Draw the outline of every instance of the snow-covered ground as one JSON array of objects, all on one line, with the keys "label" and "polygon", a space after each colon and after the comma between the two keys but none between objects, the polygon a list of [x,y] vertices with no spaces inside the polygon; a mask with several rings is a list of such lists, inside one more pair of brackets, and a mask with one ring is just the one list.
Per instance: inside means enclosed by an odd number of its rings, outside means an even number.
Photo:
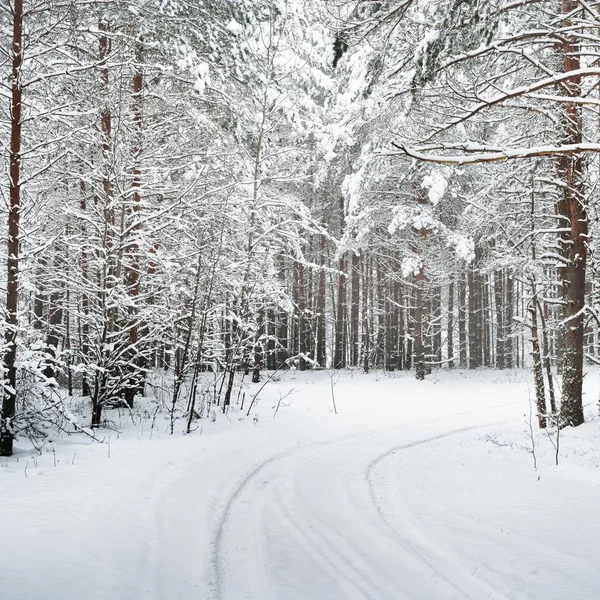
[{"label": "snow-covered ground", "polygon": [[[105,444],[79,438],[59,439],[40,456],[25,450],[0,464],[0,581],[3,596],[12,600],[201,600],[275,599],[283,600],[383,599],[398,600],[496,599],[597,600],[600,596],[600,567],[596,558],[600,540],[600,420],[560,433],[560,465],[555,466],[554,436],[535,431],[530,437],[529,372],[438,373],[422,383],[408,375],[290,372],[264,389],[251,416],[235,411],[202,424],[192,435],[168,435],[168,421],[134,418],[111,411],[119,430],[101,431]],[[597,372],[586,379],[589,414],[594,412],[600,384]],[[247,399],[261,386],[249,385]],[[338,415],[332,411],[332,384]]]}]

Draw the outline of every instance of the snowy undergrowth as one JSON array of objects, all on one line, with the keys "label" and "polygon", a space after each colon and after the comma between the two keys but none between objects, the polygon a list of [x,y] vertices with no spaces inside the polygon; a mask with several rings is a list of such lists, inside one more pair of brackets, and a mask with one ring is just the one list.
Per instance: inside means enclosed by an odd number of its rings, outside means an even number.
[{"label": "snowy undergrowth", "polygon": [[[429,376],[425,382],[416,382],[411,374],[402,372],[374,372],[367,375],[359,371],[286,371],[277,374],[263,386],[269,374],[265,373],[259,385],[250,383],[248,378],[238,376],[232,406],[225,415],[219,407],[211,407],[206,418],[195,420],[190,435],[185,435],[186,419],[182,408],[177,409],[174,436],[170,434],[170,377],[162,373],[153,375],[149,397],[136,399],[135,409],[117,408],[104,410],[105,427],[95,431],[89,430],[90,408],[88,399],[76,397],[64,400],[68,413],[86,433],[56,433],[48,438],[40,452],[25,439],[18,440],[14,457],[0,459],[0,477],[13,473],[29,476],[37,470],[78,464],[92,458],[99,460],[115,457],[120,448],[139,442],[211,436],[232,429],[283,429],[287,427],[331,431],[351,429],[374,429],[400,423],[441,418],[461,410],[486,409],[490,406],[515,405],[515,423],[511,426],[492,427],[471,440],[478,450],[490,453],[498,460],[512,459],[530,464],[538,469],[600,468],[600,420],[598,416],[598,399],[600,391],[600,370],[593,368],[585,379],[586,405],[586,423],[578,428],[561,430],[559,437],[559,468],[555,466],[557,433],[553,426],[540,432],[532,406],[532,389],[530,372],[526,370],[439,371]],[[213,385],[215,377],[206,374],[204,384],[207,388]]]}]

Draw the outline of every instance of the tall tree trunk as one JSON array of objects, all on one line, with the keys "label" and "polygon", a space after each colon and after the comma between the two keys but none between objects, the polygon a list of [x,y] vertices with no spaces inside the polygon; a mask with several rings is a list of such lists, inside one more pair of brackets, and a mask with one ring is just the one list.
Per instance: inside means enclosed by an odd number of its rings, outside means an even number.
[{"label": "tall tree trunk", "polygon": [[538,299],[537,303],[538,309],[538,313],[540,317],[542,331],[543,349],[543,362],[548,382],[550,409],[553,415],[556,415],[557,409],[554,388],[554,382],[552,372],[551,357],[551,353],[546,319],[542,304]]},{"label": "tall tree trunk", "polygon": [[[43,371],[44,376],[50,380],[55,379],[57,374],[57,367],[56,362],[60,337],[60,329],[63,319],[63,309],[61,301],[61,291],[58,287],[54,287],[49,297],[48,314],[48,332],[46,340],[46,349],[49,355],[49,359]],[[54,269],[56,273],[62,272],[60,258],[58,249],[56,249],[54,260]]]},{"label": "tall tree trunk", "polygon": [[468,314],[469,360],[469,369],[475,369],[481,366],[478,360],[479,348],[481,341],[478,337],[479,333],[478,320],[478,301],[477,280],[474,263],[468,266]]},{"label": "tall tree trunk", "polygon": [[512,326],[514,314],[514,274],[509,271],[506,275],[506,297],[504,309],[504,317],[503,321],[504,327],[504,360],[505,368],[512,369],[514,364],[514,345],[513,326]]},{"label": "tall tree trunk", "polygon": [[[277,340],[276,363],[276,368],[280,368],[284,362],[290,357],[289,342],[289,316],[285,308],[279,308],[277,321],[276,334]],[[280,284],[283,290],[287,288],[286,262],[284,257],[280,255],[278,272]]]},{"label": "tall tree trunk", "polygon": [[[80,345],[83,358],[84,364],[88,365],[90,351],[89,320],[90,298],[86,288],[84,288],[81,295],[81,314],[79,317],[79,327],[81,340]],[[88,252],[86,246],[82,244],[80,255],[82,281],[87,283],[89,278],[88,259]],[[91,396],[92,392],[88,380],[88,376],[85,369],[82,374],[82,396]],[[85,183],[82,179],[80,182],[80,191],[81,195],[80,204],[80,209],[84,214],[87,208]],[[84,240],[87,238],[87,229],[85,225],[85,220],[82,220],[81,234]]]},{"label": "tall tree trunk", "polygon": [[378,368],[385,368],[386,361],[385,356],[386,315],[385,311],[386,307],[385,299],[386,295],[385,276],[383,260],[380,256],[375,259],[375,265],[377,277],[377,283],[376,287],[377,295],[377,300],[376,304],[377,310],[377,332],[375,354],[375,363]]},{"label": "tall tree trunk", "polygon": [[127,405],[132,409],[136,394],[144,395],[144,379],[142,372],[146,365],[139,348],[140,338],[139,316],[140,282],[140,267],[139,244],[141,189],[142,185],[141,174],[141,158],[143,135],[143,91],[144,79],[142,66],[143,54],[143,39],[140,35],[135,41],[135,58],[134,73],[132,81],[132,97],[133,139],[132,158],[133,162],[132,179],[132,197],[131,218],[133,222],[131,228],[131,234],[134,238],[130,247],[130,263],[126,277],[128,292],[130,298],[129,309],[129,337],[130,351],[128,357],[127,373],[124,395]]},{"label": "tall tree trunk", "polygon": [[[398,316],[398,357],[397,364],[399,370],[403,370],[405,365],[406,355],[405,344],[406,336],[405,303],[405,292],[402,284],[399,280],[397,284],[397,291],[396,300],[399,305]],[[400,273],[400,268],[398,268],[398,273]],[[397,267],[400,267],[399,262]]]},{"label": "tall tree trunk", "polygon": [[[534,274],[530,280],[531,294],[532,296],[529,305],[532,351],[533,366],[536,395],[536,402],[539,428],[542,429],[546,427],[546,410],[545,389],[542,362],[538,332],[538,296],[537,285]],[[530,216],[532,237],[531,235],[531,254],[532,264],[536,264],[535,215],[535,190],[532,186]]]},{"label": "tall tree trunk", "polygon": [[406,340],[405,363],[404,369],[408,371],[412,370],[414,346],[414,334],[415,320],[416,302],[415,298],[416,294],[415,290],[415,286],[409,286],[406,290],[405,298],[406,298],[407,311],[406,334]]},{"label": "tall tree trunk", "polygon": [[454,308],[455,284],[454,275],[451,275],[448,291],[447,329],[447,352],[448,366],[451,370],[455,366],[454,355]]},{"label": "tall tree trunk", "polygon": [[[582,156],[577,154],[563,156],[560,161],[560,173],[563,183],[564,194],[558,204],[559,228],[568,223],[570,230],[569,242],[565,251],[568,259],[568,265],[560,270],[564,304],[563,322],[564,326],[563,339],[561,420],[563,425],[578,426],[584,422],[582,395],[583,371],[584,318],[588,225],[584,194],[584,166]],[[563,117],[563,144],[581,144],[583,126],[581,104],[574,101],[565,103],[565,113]],[[563,37],[563,58],[565,73],[581,69],[579,37],[568,32]],[[577,98],[581,97],[581,76],[573,75],[564,84],[562,93],[568,97]],[[563,26],[567,31],[571,24],[569,16],[581,7],[577,0],[562,0],[563,16]]]},{"label": "tall tree trunk", "polygon": [[424,283],[425,277],[423,271],[423,267],[421,267],[415,281],[416,285],[414,321],[414,359],[416,371],[415,375],[417,380],[424,380],[426,372],[425,358],[424,354],[425,350],[423,335],[424,297]]},{"label": "tall tree trunk", "polygon": [[355,367],[359,365],[360,357],[359,319],[360,299],[360,255],[352,251],[351,278],[351,299],[350,322],[350,338],[351,366]]},{"label": "tall tree trunk", "polygon": [[460,277],[459,281],[458,298],[458,314],[459,320],[458,324],[459,342],[459,361],[461,369],[467,368],[468,364],[467,349],[468,349],[467,336],[467,324],[466,320],[467,316],[467,282],[464,272]]},{"label": "tall tree trunk", "polygon": [[325,313],[326,309],[326,289],[325,285],[326,247],[326,240],[325,236],[321,236],[320,255],[320,261],[321,269],[319,270],[317,300],[317,321],[316,344],[316,359],[318,364],[322,367],[326,367],[326,317]]},{"label": "tall tree trunk", "polygon": [[345,367],[344,328],[345,324],[345,277],[344,273],[345,267],[345,261],[343,256],[340,256],[338,267],[339,275],[338,273],[337,306],[336,311],[335,334],[334,359],[334,368],[340,369]]},{"label": "tall tree trunk", "polygon": [[363,253],[361,262],[362,266],[363,293],[362,300],[363,341],[362,347],[364,372],[369,374],[370,366],[370,326],[369,303],[369,291],[371,284],[369,269],[369,261],[365,253]]},{"label": "tall tree trunk", "polygon": [[432,292],[432,306],[433,328],[433,349],[434,361],[440,366],[442,359],[442,310],[441,287],[435,286]]},{"label": "tall tree trunk", "polygon": [[501,271],[494,271],[494,292],[496,315],[496,368],[501,369],[505,369],[505,356],[504,305],[503,307],[504,297],[503,274]]},{"label": "tall tree trunk", "polygon": [[12,456],[14,436],[11,422],[16,412],[16,399],[17,371],[16,362],[17,352],[18,316],[19,258],[20,234],[21,192],[20,180],[21,172],[22,121],[22,89],[21,70],[23,63],[23,27],[24,23],[23,0],[14,0],[12,15],[13,21],[10,121],[11,132],[9,164],[9,200],[7,262],[7,291],[5,309],[6,328],[4,341],[5,345],[3,360],[5,379],[0,427],[0,456]]},{"label": "tall tree trunk", "polygon": [[481,290],[481,298],[482,302],[481,311],[481,320],[483,347],[483,365],[486,367],[492,367],[492,344],[493,340],[491,326],[492,321],[491,316],[491,298],[489,280],[488,276],[484,274],[480,274]]},{"label": "tall tree trunk", "polygon": [[297,264],[297,279],[298,309],[299,313],[298,318],[298,339],[300,359],[299,360],[299,369],[303,371],[307,369],[308,363],[305,357],[306,357],[308,349],[307,338],[306,300],[305,289],[305,270],[304,265],[299,262]]},{"label": "tall tree trunk", "polygon": [[399,317],[400,309],[399,305],[400,289],[400,282],[398,278],[400,272],[395,258],[390,258],[392,269],[393,279],[390,292],[392,297],[391,316],[391,364],[393,370],[401,370],[400,362],[399,335]]}]

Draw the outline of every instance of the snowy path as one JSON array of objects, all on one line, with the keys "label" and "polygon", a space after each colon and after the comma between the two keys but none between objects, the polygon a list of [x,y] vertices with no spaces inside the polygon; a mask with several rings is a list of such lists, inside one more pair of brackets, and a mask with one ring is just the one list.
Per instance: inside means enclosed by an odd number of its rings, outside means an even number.
[{"label": "snowy path", "polygon": [[406,449],[433,442],[451,441],[451,437],[477,427],[458,428],[439,422],[411,426],[410,430],[399,429],[365,434],[299,448],[275,457],[257,468],[236,491],[228,506],[218,531],[216,549],[217,598],[221,600],[249,598],[299,599],[314,598],[332,599],[471,598],[504,598],[494,588],[465,571],[454,557],[438,555],[433,558],[425,553],[419,545],[421,534],[405,514],[401,525],[387,518],[378,497],[391,469],[398,465],[388,459]]},{"label": "snowy path", "polygon": [[[484,473],[464,468],[471,452],[460,445],[461,439],[484,426],[471,424],[477,416],[471,413],[448,422],[439,421],[309,445],[272,457],[253,471],[239,486],[229,502],[218,529],[215,555],[216,589],[213,597],[219,600],[264,599],[451,600],[566,598],[597,600],[600,578],[593,558],[600,539],[600,520],[590,513],[600,486],[579,483],[574,503],[572,491],[562,485],[543,488],[535,478],[498,469],[495,480]],[[529,504],[536,497],[540,512]]]},{"label": "snowy path", "polygon": [[0,471],[0,565],[0,584],[12,600],[302,600],[598,600],[600,587],[600,570],[596,563],[600,529],[597,501],[600,490],[600,469],[543,469],[534,473],[527,453],[482,440],[489,433],[501,435],[523,430],[523,385],[482,381],[469,387],[458,379],[424,386],[407,379],[379,382],[377,397],[369,397],[372,379],[342,382],[338,390],[345,414],[332,415],[327,407],[328,380],[306,383],[297,394],[297,406],[272,417],[271,403],[265,402],[259,426],[244,422],[214,434],[193,437],[131,438],[113,442],[109,460],[106,446],[76,446],[63,453],[56,469],[49,454],[41,457],[36,467],[25,454]]}]

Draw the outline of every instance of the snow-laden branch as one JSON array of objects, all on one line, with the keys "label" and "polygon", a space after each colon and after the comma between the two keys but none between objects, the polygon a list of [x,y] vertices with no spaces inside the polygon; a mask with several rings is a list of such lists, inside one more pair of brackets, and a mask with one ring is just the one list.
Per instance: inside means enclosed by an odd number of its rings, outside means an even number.
[{"label": "snow-laden branch", "polygon": [[465,165],[508,161],[508,160],[581,154],[586,153],[600,152],[600,144],[594,143],[588,143],[554,146],[541,146],[525,148],[510,148],[501,150],[495,149],[491,151],[465,155],[453,155],[431,154],[424,152],[422,148],[411,148],[402,144],[392,143],[400,152],[387,153],[388,156],[407,156],[423,162],[448,165]]},{"label": "snow-laden branch", "polygon": [[[426,140],[430,140],[441,133],[469,120],[486,109],[499,105],[509,100],[520,97],[532,95],[533,93],[546,88],[581,78],[594,77],[600,76],[600,67],[588,67],[555,74],[526,85],[502,91],[494,97],[484,100],[477,104],[471,109],[466,111],[463,115],[436,129]],[[571,101],[576,102],[577,96]]]}]

